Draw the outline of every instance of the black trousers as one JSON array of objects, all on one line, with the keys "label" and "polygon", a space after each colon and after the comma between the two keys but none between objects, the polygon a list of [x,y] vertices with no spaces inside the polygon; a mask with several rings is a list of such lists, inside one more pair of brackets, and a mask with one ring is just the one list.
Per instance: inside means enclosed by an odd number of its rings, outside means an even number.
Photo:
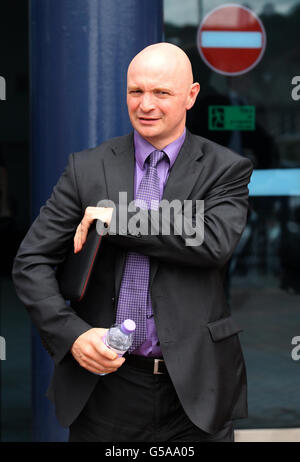
[{"label": "black trousers", "polygon": [[213,442],[234,441],[233,427],[232,422],[227,422],[225,426],[215,434],[211,435],[201,430],[192,423],[183,410],[171,380],[168,374],[157,375],[150,372],[138,369],[125,363],[118,371],[99,378],[99,381],[82,412],[70,427],[69,442],[203,442]]}]

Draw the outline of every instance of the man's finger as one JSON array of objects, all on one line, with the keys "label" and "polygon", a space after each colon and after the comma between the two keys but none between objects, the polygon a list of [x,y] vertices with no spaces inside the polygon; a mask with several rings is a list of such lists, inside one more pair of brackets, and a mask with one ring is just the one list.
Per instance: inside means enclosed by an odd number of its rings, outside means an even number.
[{"label": "man's finger", "polygon": [[95,207],[87,207],[83,218],[79,225],[77,227],[76,232],[74,238],[74,253],[80,252],[82,248],[86,241],[88,233],[88,231],[93,221],[93,220],[97,218],[97,208]]},{"label": "man's finger", "polygon": [[82,244],[81,229],[81,224],[77,226],[76,232],[74,238],[74,253],[75,253],[79,252],[82,248]]},{"label": "man's finger", "polygon": [[117,353],[111,349],[107,347],[103,341],[101,339],[101,343],[94,344],[94,347],[97,352],[99,355],[107,360],[112,361],[117,360],[119,357]]},{"label": "man's finger", "polygon": [[86,207],[85,213],[81,222],[78,226],[74,238],[74,253],[80,252],[82,248],[86,241],[89,229],[93,221],[96,219],[103,221],[104,224],[105,222],[108,227],[111,221],[114,208],[96,207]]},{"label": "man's finger", "polygon": [[90,345],[89,344],[89,349],[85,351],[85,356],[86,356],[92,359],[100,362],[108,366],[111,364],[114,366],[119,366],[122,362],[122,358],[114,351],[106,346],[100,338],[100,342],[98,341],[99,342],[92,341]]},{"label": "man's finger", "polygon": [[76,253],[80,251],[85,243],[87,238],[88,230],[90,226],[90,224],[87,225],[83,223],[83,219],[82,222],[78,225],[74,238],[74,252]]},{"label": "man's finger", "polygon": [[114,372],[119,368],[113,367],[107,367],[106,365],[100,364],[95,361],[88,359],[90,360],[87,360],[81,361],[80,365],[91,372],[98,374],[105,373],[109,373]]},{"label": "man's finger", "polygon": [[107,360],[103,358],[101,360],[98,364],[105,368],[110,369],[116,369],[122,366],[122,365],[125,361],[125,358],[118,357],[117,359],[113,360]]},{"label": "man's finger", "polygon": [[[97,368],[101,368],[109,371],[118,369],[124,362],[126,358],[120,357],[117,354],[115,359],[109,359],[95,351],[96,350],[92,348],[90,352],[86,351],[82,356],[77,355],[78,359],[80,363],[83,367],[88,367],[86,366]],[[114,353],[116,352],[111,352]]]}]

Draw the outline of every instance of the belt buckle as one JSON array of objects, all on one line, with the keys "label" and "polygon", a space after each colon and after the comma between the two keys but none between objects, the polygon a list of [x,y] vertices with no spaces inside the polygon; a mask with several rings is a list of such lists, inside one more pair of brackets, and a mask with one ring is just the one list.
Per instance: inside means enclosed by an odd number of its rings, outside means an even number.
[{"label": "belt buckle", "polygon": [[159,359],[154,359],[154,367],[153,374],[164,374],[164,372],[159,372],[159,362],[163,362],[163,360]]}]

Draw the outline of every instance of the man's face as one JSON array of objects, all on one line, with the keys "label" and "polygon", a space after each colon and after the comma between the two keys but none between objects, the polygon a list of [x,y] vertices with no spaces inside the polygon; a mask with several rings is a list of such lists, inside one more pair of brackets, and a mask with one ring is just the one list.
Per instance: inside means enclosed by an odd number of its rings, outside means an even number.
[{"label": "man's face", "polygon": [[186,82],[174,64],[162,62],[158,59],[144,59],[130,65],[128,72],[127,85],[127,102],[129,115],[132,125],[139,133],[143,137],[158,149],[162,149],[168,144],[180,136],[183,132],[185,126],[186,116],[186,110],[190,107],[191,97],[190,85]]}]

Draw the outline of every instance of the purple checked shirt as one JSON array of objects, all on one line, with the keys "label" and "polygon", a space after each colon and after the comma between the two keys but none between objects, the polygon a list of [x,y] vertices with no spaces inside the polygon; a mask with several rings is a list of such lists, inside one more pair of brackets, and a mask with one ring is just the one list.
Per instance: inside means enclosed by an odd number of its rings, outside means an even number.
[{"label": "purple checked shirt", "polygon": [[[186,130],[184,130],[183,134],[178,138],[163,149],[167,156],[158,164],[157,168],[160,184],[160,200],[162,199],[163,193],[169,174],[170,169],[173,165],[185,139],[186,134]],[[136,194],[142,178],[146,171],[144,163],[149,154],[157,149],[140,136],[138,132],[134,131],[135,161],[135,183],[134,198],[136,198]],[[146,356],[161,357],[162,353],[160,348],[156,330],[153,314],[147,318],[147,339],[141,346],[132,352],[134,354]],[[148,291],[147,303],[151,305],[150,293]]]}]

